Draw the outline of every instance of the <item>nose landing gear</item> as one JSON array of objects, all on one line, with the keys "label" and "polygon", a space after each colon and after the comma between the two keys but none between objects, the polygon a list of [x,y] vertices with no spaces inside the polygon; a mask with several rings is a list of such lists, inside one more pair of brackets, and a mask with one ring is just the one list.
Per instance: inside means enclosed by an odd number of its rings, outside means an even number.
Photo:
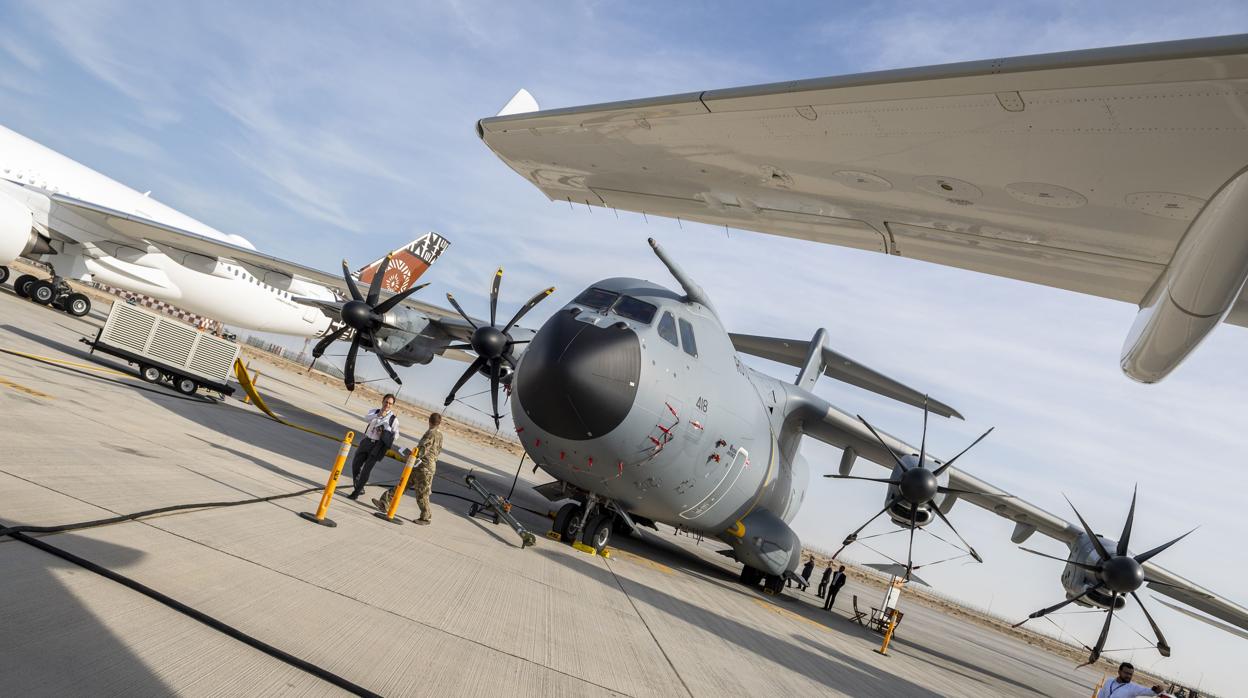
[{"label": "nose landing gear", "polygon": [[570,503],[563,505],[556,514],[551,530],[551,534],[557,534],[559,540],[570,545],[578,543],[593,549],[594,553],[601,554],[606,549],[617,528],[617,515],[605,507],[599,507],[596,502],[591,501],[586,503]]}]

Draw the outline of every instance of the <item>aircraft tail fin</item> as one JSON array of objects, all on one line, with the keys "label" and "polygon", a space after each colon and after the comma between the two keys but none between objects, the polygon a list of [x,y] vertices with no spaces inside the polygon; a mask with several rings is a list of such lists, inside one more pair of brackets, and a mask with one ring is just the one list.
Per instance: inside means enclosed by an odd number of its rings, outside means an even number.
[{"label": "aircraft tail fin", "polygon": [[539,106],[535,98],[526,89],[520,88],[498,113],[496,116],[505,116],[539,111]]},{"label": "aircraft tail fin", "polygon": [[[397,293],[407,290],[416,284],[422,275],[440,256],[451,243],[436,232],[429,232],[406,245],[391,252],[392,257],[383,280],[383,288],[388,291]],[[356,277],[364,284],[370,284],[384,257],[365,266],[356,272]]]}]

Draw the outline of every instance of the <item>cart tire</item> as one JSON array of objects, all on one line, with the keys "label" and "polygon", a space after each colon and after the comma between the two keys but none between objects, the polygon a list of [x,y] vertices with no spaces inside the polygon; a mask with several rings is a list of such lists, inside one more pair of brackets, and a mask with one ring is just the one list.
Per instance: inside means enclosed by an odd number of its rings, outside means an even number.
[{"label": "cart tire", "polygon": [[180,392],[186,395],[194,395],[198,389],[198,385],[193,379],[180,376],[175,376],[174,381],[175,388]]},{"label": "cart tire", "polygon": [[36,303],[42,305],[49,305],[56,299],[57,295],[55,286],[50,282],[43,280],[38,280],[29,284],[28,289],[29,298]]},{"label": "cart tire", "polygon": [[77,317],[83,317],[90,313],[92,306],[90,299],[86,295],[79,293],[71,293],[64,300],[63,305],[66,312],[72,316]]},{"label": "cart tire", "polygon": [[161,381],[162,373],[157,367],[146,365],[140,365],[140,375],[146,382],[157,383]]},{"label": "cart tire", "polygon": [[13,285],[14,290],[17,295],[28,298],[28,288],[30,283],[38,280],[38,278],[32,275],[26,274],[18,276]]}]

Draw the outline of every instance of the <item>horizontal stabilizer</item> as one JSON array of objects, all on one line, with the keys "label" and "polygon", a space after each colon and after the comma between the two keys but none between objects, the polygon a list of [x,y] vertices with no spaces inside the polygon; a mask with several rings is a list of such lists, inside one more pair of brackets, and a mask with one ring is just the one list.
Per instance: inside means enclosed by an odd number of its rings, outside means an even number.
[{"label": "horizontal stabilizer", "polygon": [[[822,348],[823,374],[835,379],[912,406],[922,407],[926,399],[929,411],[940,416],[963,418],[959,412],[942,402],[929,398],[923,393],[863,365],[825,346]],[[730,334],[731,340],[737,350],[743,353],[801,368],[805,365],[810,348],[809,341],[738,334]]]},{"label": "horizontal stabilizer", "polygon": [[[392,257],[384,278],[382,288],[393,293],[399,293],[408,289],[415,285],[423,273],[436,261],[449,245],[449,241],[437,233],[429,232],[408,244],[390,253]],[[374,275],[384,258],[383,257],[361,268],[355,276],[364,284],[371,284]]]}]

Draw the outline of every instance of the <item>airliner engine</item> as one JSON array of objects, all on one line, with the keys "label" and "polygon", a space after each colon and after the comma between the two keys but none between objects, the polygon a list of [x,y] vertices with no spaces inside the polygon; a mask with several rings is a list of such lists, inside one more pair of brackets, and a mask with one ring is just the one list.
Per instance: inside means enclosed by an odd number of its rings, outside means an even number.
[{"label": "airliner engine", "polygon": [[7,264],[21,256],[41,240],[33,231],[33,214],[27,206],[7,196],[0,195],[0,265]]}]

